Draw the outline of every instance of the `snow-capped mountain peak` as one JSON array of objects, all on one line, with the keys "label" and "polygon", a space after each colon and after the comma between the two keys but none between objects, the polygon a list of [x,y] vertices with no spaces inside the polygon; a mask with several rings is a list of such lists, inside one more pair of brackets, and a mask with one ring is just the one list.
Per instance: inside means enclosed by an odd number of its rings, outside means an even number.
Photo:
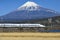
[{"label": "snow-capped mountain peak", "polygon": [[27,7],[34,6],[34,7],[39,5],[34,2],[29,1],[27,2],[23,5],[20,7],[24,7],[27,6]]},{"label": "snow-capped mountain peak", "polygon": [[18,10],[31,10],[29,11],[34,10],[40,9],[39,8],[40,6],[34,2],[29,1],[27,2],[18,8]]}]

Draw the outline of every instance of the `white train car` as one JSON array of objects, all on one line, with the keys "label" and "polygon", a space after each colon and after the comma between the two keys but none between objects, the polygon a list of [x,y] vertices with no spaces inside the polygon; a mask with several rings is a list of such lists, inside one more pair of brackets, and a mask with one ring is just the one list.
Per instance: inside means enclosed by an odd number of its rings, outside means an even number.
[{"label": "white train car", "polygon": [[13,24],[7,23],[9,24],[5,23],[4,24],[0,24],[0,27],[46,27],[44,25],[38,24]]}]

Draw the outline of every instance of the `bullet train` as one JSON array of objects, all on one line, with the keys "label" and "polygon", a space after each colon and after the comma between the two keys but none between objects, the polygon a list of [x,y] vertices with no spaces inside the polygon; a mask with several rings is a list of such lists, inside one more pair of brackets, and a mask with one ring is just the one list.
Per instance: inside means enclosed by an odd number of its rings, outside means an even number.
[{"label": "bullet train", "polygon": [[13,24],[7,23],[9,24],[5,23],[4,24],[0,24],[0,27],[46,27],[44,25],[40,24]]}]

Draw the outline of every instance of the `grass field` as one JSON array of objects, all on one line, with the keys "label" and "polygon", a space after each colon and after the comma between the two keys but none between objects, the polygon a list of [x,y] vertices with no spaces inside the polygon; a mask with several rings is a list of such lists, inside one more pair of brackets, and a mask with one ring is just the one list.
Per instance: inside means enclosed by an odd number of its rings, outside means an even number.
[{"label": "grass field", "polygon": [[60,40],[60,33],[0,33],[0,40]]}]

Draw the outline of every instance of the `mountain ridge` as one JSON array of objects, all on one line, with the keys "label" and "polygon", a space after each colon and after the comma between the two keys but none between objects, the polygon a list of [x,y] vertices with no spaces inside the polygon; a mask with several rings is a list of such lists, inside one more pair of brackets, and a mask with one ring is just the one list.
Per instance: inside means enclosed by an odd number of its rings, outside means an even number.
[{"label": "mountain ridge", "polygon": [[[36,6],[33,7],[31,6],[29,6],[29,7],[27,6],[28,7],[26,10],[25,6],[22,7],[23,9],[19,10],[19,9],[16,9],[16,10],[9,13],[0,17],[0,20],[3,20],[4,21],[4,20],[20,20],[21,21],[21,20],[37,20],[37,19],[51,18],[52,17],[60,16],[60,14],[58,12],[45,8],[39,6],[38,9],[36,9]],[[30,2],[30,3],[33,3],[34,5],[36,4],[34,2]],[[27,2],[26,4],[29,3]],[[32,5],[32,4],[29,4]],[[25,4],[24,4],[25,5]],[[37,4],[38,5],[38,4]],[[23,7],[24,7],[24,8]],[[31,8],[30,8],[31,7]],[[35,7],[35,8],[34,7]],[[25,8],[25,9],[24,8]]]}]

